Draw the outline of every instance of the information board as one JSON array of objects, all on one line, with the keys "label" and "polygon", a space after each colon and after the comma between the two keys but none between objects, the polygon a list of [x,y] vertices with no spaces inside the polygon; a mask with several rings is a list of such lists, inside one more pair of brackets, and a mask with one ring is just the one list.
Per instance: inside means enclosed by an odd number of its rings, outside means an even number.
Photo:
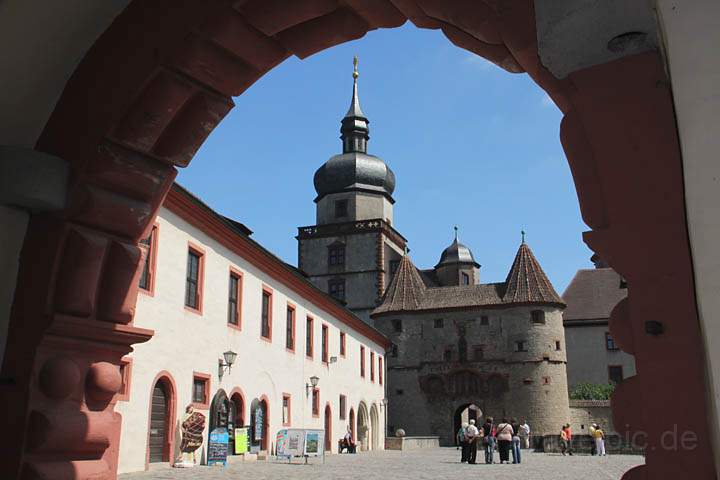
[{"label": "information board", "polygon": [[243,454],[248,452],[248,440],[249,430],[246,426],[245,428],[235,428],[234,449],[234,454]]},{"label": "information board", "polygon": [[305,435],[306,430],[300,429],[284,429],[279,431],[276,436],[276,455],[279,457],[289,458],[296,457],[301,457],[304,455]]},{"label": "information board", "polygon": [[253,442],[258,443],[262,441],[263,434],[264,418],[264,413],[262,408],[259,404],[255,409],[254,416],[254,422]]},{"label": "information board", "polygon": [[324,451],[324,430],[306,430],[305,437],[305,448],[304,455],[309,457],[312,456],[319,456],[323,455]]},{"label": "information board", "polygon": [[209,438],[208,450],[207,465],[215,465],[219,464],[226,465],[227,461],[229,436],[226,428],[216,428],[210,433]]}]

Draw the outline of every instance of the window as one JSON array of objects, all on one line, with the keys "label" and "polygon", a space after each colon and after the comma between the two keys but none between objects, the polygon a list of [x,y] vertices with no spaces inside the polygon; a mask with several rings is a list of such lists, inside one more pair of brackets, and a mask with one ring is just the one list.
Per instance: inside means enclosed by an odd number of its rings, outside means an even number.
[{"label": "window", "polygon": [[345,264],[345,245],[341,244],[332,244],[328,249],[328,264],[331,266],[339,266]]},{"label": "window", "polygon": [[404,394],[404,390],[400,389],[397,389],[396,392],[397,395],[402,395]]},{"label": "window", "polygon": [[340,355],[344,357],[346,356],[346,335],[344,332],[340,332]]},{"label": "window", "polygon": [[624,378],[623,371],[623,367],[619,365],[609,365],[608,368],[608,374],[609,382],[614,384],[618,384],[622,382]]},{"label": "window", "polygon": [[322,329],[321,346],[322,350],[321,355],[321,359],[323,363],[328,363],[329,360],[328,355],[328,329],[327,325],[322,325]]},{"label": "window", "polygon": [[313,342],[313,325],[314,321],[312,317],[308,316],[306,319],[306,357],[312,358],[314,353],[313,348],[314,347]]},{"label": "window", "polygon": [[370,378],[371,382],[374,382],[375,378],[375,356],[374,352],[370,352]]},{"label": "window", "polygon": [[313,417],[319,417],[320,403],[320,398],[319,389],[315,388],[313,388],[312,395],[312,413]]},{"label": "window", "polygon": [[452,350],[450,349],[445,349],[443,356],[444,361],[451,361],[452,359]]},{"label": "window", "polygon": [[288,304],[286,312],[286,348],[289,350],[294,352],[295,348],[295,309],[292,305]]},{"label": "window", "polygon": [[339,418],[343,420],[346,419],[346,396],[341,394],[339,396]]},{"label": "window", "polygon": [[345,301],[345,279],[335,279],[328,281],[328,291],[330,295],[338,300]]},{"label": "window", "polygon": [[555,341],[555,349],[556,351],[560,351],[561,349],[561,342],[559,341]]},{"label": "window", "polygon": [[378,356],[378,376],[379,384],[382,385],[383,383],[383,358],[380,356]]},{"label": "window", "polygon": [[545,312],[541,310],[535,310],[531,312],[531,319],[533,324],[544,324],[546,323],[545,316]]},{"label": "window", "polygon": [[210,375],[194,372],[193,375],[193,380],[192,403],[195,408],[208,408],[210,387]]},{"label": "window", "polygon": [[393,278],[399,267],[400,261],[401,260],[391,260],[389,264],[390,268],[390,272],[391,278]]},{"label": "window", "polygon": [[340,218],[348,216],[348,199],[339,200],[335,201],[335,218]]},{"label": "window", "polygon": [[402,332],[402,320],[398,319],[394,319],[393,321],[392,319],[392,327],[394,332]]},{"label": "window", "polygon": [[202,308],[202,292],[203,270],[203,263],[204,256],[202,252],[198,249],[190,247],[188,251],[186,279],[186,284],[185,305],[189,308],[201,312]]},{"label": "window", "polygon": [[154,290],[156,256],[157,244],[157,236],[158,226],[156,225],[152,227],[150,234],[147,238],[141,240],[139,245],[145,252],[145,256],[143,268],[139,282],[139,288],[144,291],[152,294]]},{"label": "window", "polygon": [[121,360],[120,367],[119,367],[121,379],[121,387],[118,392],[117,401],[128,401],[130,394],[130,385],[132,369],[132,357],[123,357]]},{"label": "window", "polygon": [[475,361],[483,360],[484,356],[484,347],[480,345],[473,347],[473,356]]},{"label": "window", "polygon": [[526,341],[517,341],[516,344],[516,351],[519,352],[527,352],[527,345]]},{"label": "window", "polygon": [[614,351],[619,350],[619,348],[614,341],[609,332],[606,332],[605,335],[606,345],[606,349],[610,351]]},{"label": "window", "polygon": [[480,321],[480,325],[485,326],[489,325],[489,317],[487,316],[481,316]]},{"label": "window", "polygon": [[291,398],[290,394],[284,393],[282,400],[282,422],[283,426],[291,426]]},{"label": "window", "polygon": [[551,381],[551,380],[549,376],[543,376],[542,379],[542,385],[550,385]]},{"label": "window", "polygon": [[462,276],[462,285],[470,285],[470,277],[467,273],[463,272],[461,272]]},{"label": "window", "polygon": [[242,283],[241,274],[231,270],[229,278],[228,309],[228,325],[240,327],[241,309],[241,293]]},{"label": "window", "polygon": [[360,373],[361,377],[365,378],[365,349],[362,345],[360,348]]},{"label": "window", "polygon": [[392,344],[391,349],[391,357],[396,358],[398,355],[398,347],[396,344]]},{"label": "window", "polygon": [[443,328],[444,326],[444,320],[441,318],[439,318],[434,320],[434,328]]},{"label": "window", "polygon": [[261,337],[266,339],[271,340],[272,336],[272,293],[269,289],[263,288],[262,294],[261,319]]}]

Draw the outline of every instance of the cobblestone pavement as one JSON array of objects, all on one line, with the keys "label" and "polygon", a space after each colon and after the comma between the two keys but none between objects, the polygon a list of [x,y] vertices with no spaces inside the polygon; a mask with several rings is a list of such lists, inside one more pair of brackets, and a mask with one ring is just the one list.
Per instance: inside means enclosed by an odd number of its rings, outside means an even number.
[{"label": "cobblestone pavement", "polygon": [[515,480],[519,478],[556,480],[585,479],[590,480],[603,479],[619,479],[623,473],[634,466],[645,463],[642,456],[617,455],[598,457],[576,455],[564,457],[558,454],[534,453],[523,451],[523,463],[516,465],[485,464],[469,465],[459,463],[460,452],[452,448],[440,448],[404,452],[390,451],[352,455],[327,455],[324,466],[321,459],[311,459],[309,465],[300,464],[300,459],[295,460],[296,464],[272,460],[268,462],[230,464],[226,467],[212,467],[200,466],[188,469],[175,469],[164,466],[155,466],[147,472],[120,475],[120,480],[150,480],[183,479],[213,480],[227,479],[280,480],[335,480],[356,479],[371,480],[380,479],[403,480],[417,480],[466,477],[489,478],[496,480]]}]

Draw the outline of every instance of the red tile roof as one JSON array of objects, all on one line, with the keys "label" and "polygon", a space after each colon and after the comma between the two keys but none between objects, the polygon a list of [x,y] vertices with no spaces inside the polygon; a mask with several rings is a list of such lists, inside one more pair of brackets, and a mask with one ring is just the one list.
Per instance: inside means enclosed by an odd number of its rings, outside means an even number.
[{"label": "red tile roof", "polygon": [[627,288],[620,288],[621,282],[620,276],[612,268],[596,268],[594,269],[582,269],[577,272],[565,291],[563,295],[563,299],[567,305],[567,309],[563,312],[563,322],[572,322],[602,320],[607,320],[614,306],[621,300],[627,296]]}]

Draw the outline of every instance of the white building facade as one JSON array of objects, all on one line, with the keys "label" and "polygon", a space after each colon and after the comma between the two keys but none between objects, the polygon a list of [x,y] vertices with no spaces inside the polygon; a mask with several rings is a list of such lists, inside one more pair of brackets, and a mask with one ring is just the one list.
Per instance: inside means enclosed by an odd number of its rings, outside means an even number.
[{"label": "white building facade", "polygon": [[[337,452],[338,442],[350,427],[361,450],[383,449],[385,430],[385,353],[389,340],[306,280],[299,272],[272,255],[249,238],[250,230],[216,213],[176,184],[164,203],[149,241],[147,267],[141,279],[142,293],[138,298],[134,326],[154,330],[155,334],[150,342],[136,345],[134,352],[124,359],[123,375],[124,383],[116,409],[123,417],[119,459],[119,473],[148,469],[149,463],[174,461],[178,456],[181,437],[180,422],[188,404],[207,415],[203,445],[196,453],[197,463],[206,463],[208,431],[216,426],[250,426],[252,449],[273,453],[276,431],[287,427],[325,429],[327,451]],[[231,368],[223,367],[224,351],[237,353]],[[310,377],[317,377],[317,386],[313,389]]]}]

